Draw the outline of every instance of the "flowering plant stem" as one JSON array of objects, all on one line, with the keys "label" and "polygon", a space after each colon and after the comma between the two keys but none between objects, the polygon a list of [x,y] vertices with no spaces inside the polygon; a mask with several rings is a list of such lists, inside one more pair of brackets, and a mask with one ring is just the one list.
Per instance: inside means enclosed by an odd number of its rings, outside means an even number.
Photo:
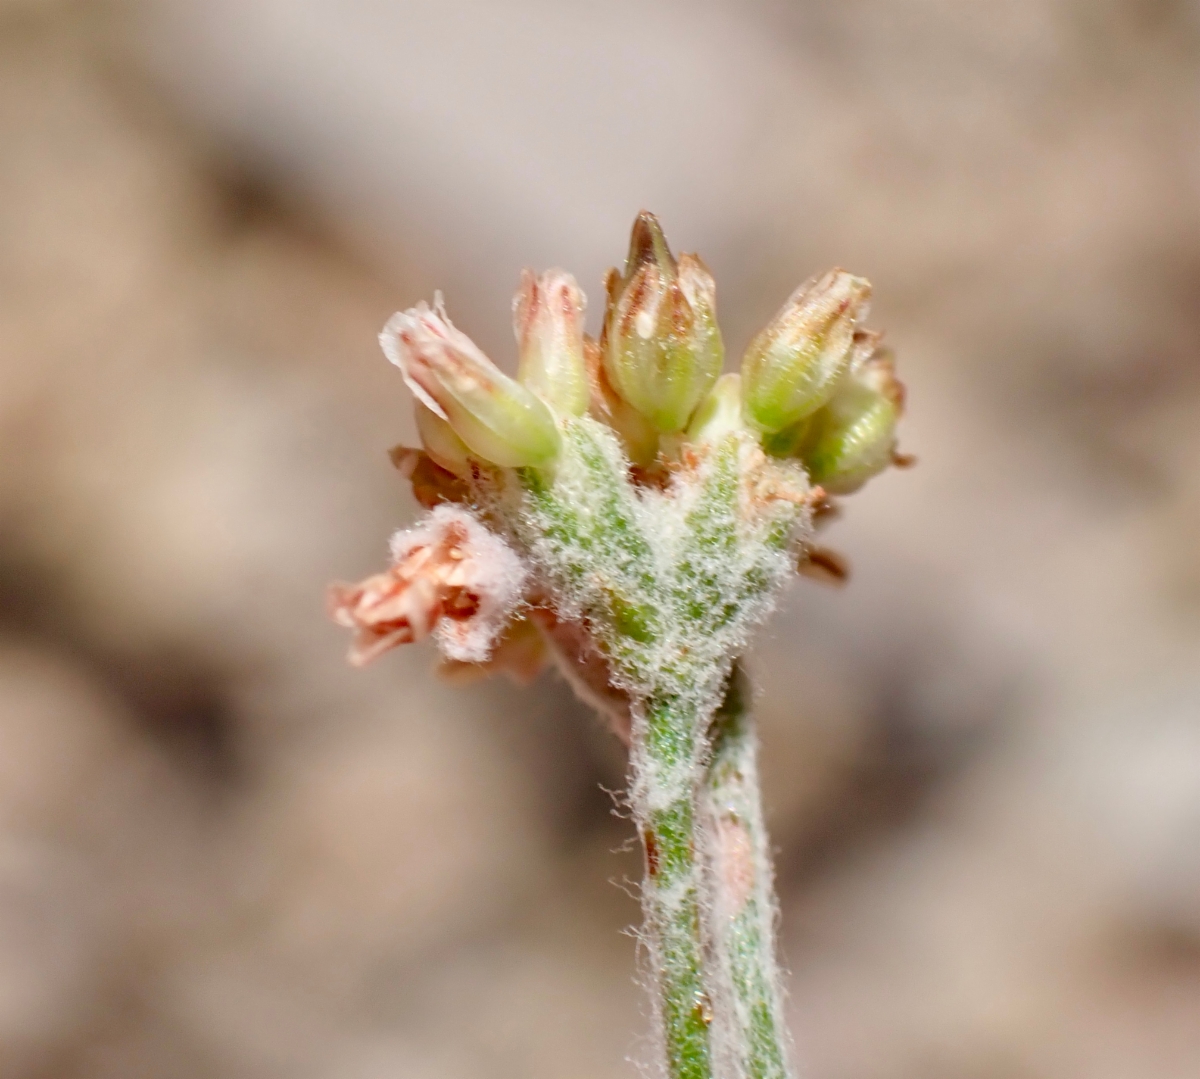
[{"label": "flowering plant stem", "polygon": [[[726,695],[710,726],[711,759],[694,801],[684,796],[662,810],[635,811],[641,828],[646,867],[643,895],[646,945],[657,980],[658,1002],[670,1079],[706,1079],[715,1074],[758,1079],[784,1079],[789,1076],[779,974],[775,956],[775,904],[757,768],[757,741],[748,709],[748,689],[743,671],[736,666],[729,678]],[[659,766],[658,754],[682,745],[697,727],[692,718],[668,707],[652,708],[643,730],[646,746],[635,744],[634,767]]]},{"label": "flowering plant stem", "polygon": [[356,632],[349,659],[361,665],[393,646],[431,636],[455,669],[505,670],[526,681],[550,655],[579,692],[603,711],[630,745],[629,803],[645,852],[643,939],[666,1079],[786,1079],[789,1075],[775,950],[775,904],[745,680],[738,663],[751,633],[804,560],[814,562],[814,512],[892,464],[903,391],[877,335],[859,327],[870,285],[837,269],[799,288],[744,354],[741,374],[719,375],[724,356],[711,275],[694,254],[674,258],[653,215],[639,214],[624,274],[610,270],[603,332],[598,342],[583,333],[584,298],[573,278],[559,270],[524,275],[513,308],[521,362],[517,380],[505,375],[448,318],[440,300],[392,316],[380,343],[414,393],[423,449],[392,451],[429,515],[415,528],[393,537],[389,570],[330,592],[334,619]]},{"label": "flowering plant stem", "polygon": [[777,914],[769,845],[764,822],[757,763],[758,743],[749,706],[747,681],[739,665],[732,672],[724,702],[713,721],[712,758],[700,796],[700,810],[710,841],[708,873],[712,893],[708,931],[715,977],[730,990],[720,997],[725,1012],[714,1017],[718,1027],[730,1032],[720,1040],[734,1052],[728,1073],[752,1079],[780,1079],[791,1074],[787,1062],[786,1030],[783,1022],[781,982],[776,959],[775,929]]},{"label": "flowering plant stem", "polygon": [[[702,868],[696,833],[697,806],[690,791],[660,807],[634,802],[634,813],[643,840],[645,874],[642,892],[645,923],[643,931],[652,974],[657,980],[656,993],[668,1071],[672,1079],[710,1079],[713,1073],[710,1029],[713,1016],[712,1002],[705,985],[702,904]],[[696,716],[665,701],[649,705],[645,722],[634,725],[633,768],[642,771],[678,768],[681,759],[694,759],[697,730],[703,731]],[[648,784],[635,775],[632,788],[645,790]]]},{"label": "flowering plant stem", "polygon": [[[660,810],[634,806],[645,852],[644,939],[654,976],[668,1072],[671,1079],[710,1079],[714,1074],[759,1079],[784,1079],[789,1075],[779,973],[775,956],[775,903],[757,767],[757,741],[748,707],[748,688],[743,670],[736,666],[729,676],[726,695],[709,728],[712,756],[694,800],[683,796]],[[696,719],[667,705],[649,707],[645,724],[635,728],[634,768],[671,767],[679,749],[695,756],[687,742],[696,738]],[[634,790],[646,786],[635,775]]]}]

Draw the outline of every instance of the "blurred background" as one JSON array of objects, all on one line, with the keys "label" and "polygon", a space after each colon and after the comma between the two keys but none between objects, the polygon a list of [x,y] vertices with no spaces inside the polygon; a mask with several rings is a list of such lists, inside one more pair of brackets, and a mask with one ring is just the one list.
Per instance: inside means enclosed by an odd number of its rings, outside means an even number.
[{"label": "blurred background", "polygon": [[551,674],[532,687],[439,684],[428,647],[401,650],[356,673],[322,607],[325,583],[381,568],[388,534],[418,513],[385,449],[414,437],[407,394],[374,341],[385,317],[443,287],[456,322],[510,366],[509,296],[522,266],[568,266],[597,301],[637,209],[658,212],[677,250],[699,250],[716,272],[725,337],[735,355],[799,280],[837,263],[867,276],[911,397],[901,443],[921,467],[872,482],[827,537],[855,566],[842,592],[799,581],[753,648],[796,1056],[813,1079],[1188,1079],[1200,1074],[1200,5],[1193,0],[642,1],[459,0],[0,0],[0,1075],[5,1079],[427,1079],[633,1076],[647,1022],[635,973],[637,853],[608,793],[624,781],[621,750]]}]

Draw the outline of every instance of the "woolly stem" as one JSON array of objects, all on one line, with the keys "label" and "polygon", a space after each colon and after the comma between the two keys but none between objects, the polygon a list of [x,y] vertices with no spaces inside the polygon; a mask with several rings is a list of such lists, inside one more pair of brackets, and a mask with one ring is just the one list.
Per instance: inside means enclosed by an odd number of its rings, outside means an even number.
[{"label": "woolly stem", "polygon": [[[491,503],[552,593],[555,607],[577,622],[609,664],[612,684],[629,696],[632,718],[630,803],[645,848],[644,939],[668,1079],[712,1079],[714,1072],[713,1016],[716,996],[737,998],[737,990],[713,979],[707,935],[713,902],[705,871],[710,832],[729,825],[700,812],[710,755],[709,728],[724,695],[733,657],[744,646],[747,629],[766,612],[776,591],[792,572],[791,538],[807,525],[804,473],[768,462],[742,431],[691,454],[676,470],[666,491],[637,487],[614,436],[587,416],[563,424],[563,452],[553,472],[520,469],[518,490],[501,490]],[[751,908],[733,910],[734,918],[763,918],[754,911],[771,911],[769,869],[757,874],[767,890]],[[773,1034],[778,1025],[777,1005],[753,1021]],[[728,983],[742,977],[741,954],[730,954]],[[770,959],[770,922],[760,933]],[[768,1057],[767,1049],[754,1050],[755,1059]],[[761,833],[761,812],[752,818]]]},{"label": "woolly stem", "polygon": [[643,939],[647,951],[668,1079],[712,1079],[711,1001],[705,986],[704,946],[702,939],[701,867],[697,853],[695,783],[704,718],[675,697],[649,701],[633,728],[631,792],[634,813],[644,845],[645,874],[642,892],[644,918]]},{"label": "woolly stem", "polygon": [[711,990],[715,1003],[715,1039],[720,1046],[723,1069],[743,1079],[788,1079],[793,1073],[788,1065],[780,976],[776,961],[775,928],[777,913],[768,840],[765,829],[757,765],[757,738],[749,708],[748,682],[740,668],[733,669],[725,699],[712,722],[712,758],[697,806],[706,845],[706,883],[710,901],[702,905],[707,920],[706,933],[710,943]]}]

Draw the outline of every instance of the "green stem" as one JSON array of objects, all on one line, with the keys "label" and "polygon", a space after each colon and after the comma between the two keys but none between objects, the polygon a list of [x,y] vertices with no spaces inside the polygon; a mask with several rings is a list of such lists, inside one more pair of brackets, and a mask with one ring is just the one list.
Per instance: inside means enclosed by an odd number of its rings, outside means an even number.
[{"label": "green stem", "polygon": [[786,1079],[793,1074],[788,1065],[780,979],[776,958],[775,924],[777,915],[769,846],[765,829],[757,766],[757,739],[749,707],[749,692],[743,672],[735,667],[724,702],[714,718],[712,729],[713,755],[697,807],[706,841],[707,884],[711,902],[705,903],[717,1036],[731,1073],[746,1079]]},{"label": "green stem", "polygon": [[701,872],[696,839],[695,786],[703,744],[703,718],[674,698],[648,701],[642,716],[634,726],[632,804],[645,849],[645,877],[643,886],[644,934],[664,1040],[663,1049],[668,1079],[713,1079],[711,1042],[712,1004],[704,983],[705,967],[702,937]]},{"label": "green stem", "polygon": [[[718,1067],[723,1079],[785,1076],[773,951],[771,880],[754,773],[753,735],[745,736],[741,708],[726,691],[726,674],[749,626],[764,614],[775,591],[793,571],[790,544],[803,508],[804,475],[768,470],[748,487],[741,472],[744,459],[759,468],[762,456],[743,434],[732,434],[679,470],[666,493],[636,487],[614,437],[586,416],[563,425],[563,452],[552,471],[521,469],[516,502],[503,490],[492,500],[493,512],[509,520],[513,533],[566,616],[579,622],[610,666],[613,684],[630,695],[633,716],[630,803],[645,848],[644,941],[667,1079],[712,1079]],[[710,728],[723,695],[727,697],[724,718],[716,725],[731,762],[710,773]],[[763,501],[762,489],[793,491],[794,497]],[[745,897],[736,888],[741,880],[749,882]]]}]

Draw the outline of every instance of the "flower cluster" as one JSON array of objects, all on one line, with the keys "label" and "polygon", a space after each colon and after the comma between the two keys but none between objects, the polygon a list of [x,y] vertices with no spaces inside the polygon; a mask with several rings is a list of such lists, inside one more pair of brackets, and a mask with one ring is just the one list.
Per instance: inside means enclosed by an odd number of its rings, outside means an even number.
[{"label": "flower cluster", "polygon": [[[584,332],[585,296],[573,277],[562,270],[523,273],[512,307],[519,363],[516,379],[502,372],[448,317],[440,296],[391,317],[380,335],[381,346],[413,393],[422,449],[392,451],[423,506],[477,502],[472,490],[483,470],[535,469],[552,475],[561,460],[566,425],[585,414],[604,425],[618,440],[635,483],[660,482],[698,450],[736,432],[771,458],[800,464],[812,486],[825,496],[851,493],[890,464],[898,462],[895,431],[905,396],[879,335],[862,327],[870,292],[869,283],[838,268],[812,279],[795,291],[742,354],[740,372],[721,375],[725,350],[716,317],[714,279],[698,255],[673,256],[655,216],[644,211],[636,218],[624,270],[610,270],[606,280],[607,301],[598,341]],[[360,662],[380,652],[382,643],[402,643],[421,635],[408,630],[379,638],[369,649],[357,644],[354,655]],[[339,604],[339,619],[347,622],[349,606]]]}]

